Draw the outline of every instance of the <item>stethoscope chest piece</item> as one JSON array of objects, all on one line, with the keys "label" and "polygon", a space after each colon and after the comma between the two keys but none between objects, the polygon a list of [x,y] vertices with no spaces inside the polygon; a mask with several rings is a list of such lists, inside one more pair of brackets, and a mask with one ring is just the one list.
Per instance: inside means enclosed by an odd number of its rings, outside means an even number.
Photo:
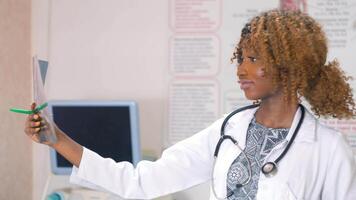
[{"label": "stethoscope chest piece", "polygon": [[274,176],[277,172],[277,168],[276,163],[272,162],[269,162],[265,163],[262,167],[262,169],[261,169],[263,173],[266,177],[270,177]]}]

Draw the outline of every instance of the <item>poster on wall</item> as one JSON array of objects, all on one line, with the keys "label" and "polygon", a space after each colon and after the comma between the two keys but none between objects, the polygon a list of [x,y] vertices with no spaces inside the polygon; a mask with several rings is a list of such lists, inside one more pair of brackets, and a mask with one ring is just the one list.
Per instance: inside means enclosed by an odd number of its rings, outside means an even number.
[{"label": "poster on wall", "polygon": [[[356,76],[355,64],[353,54],[356,50],[356,0],[331,0],[327,1],[321,0],[311,0],[307,2],[308,8],[308,13],[322,24],[328,38],[329,51],[328,58],[328,62],[337,59],[339,62],[341,67],[348,76],[355,78]],[[350,120],[324,119],[323,122],[328,125],[344,133],[355,154],[356,154],[356,120],[352,119]],[[351,87],[354,88],[354,96],[355,92],[356,84],[355,80],[350,80]]]},{"label": "poster on wall", "polygon": [[236,69],[236,65],[230,62],[233,51],[240,34],[241,29],[248,19],[261,11],[274,8],[278,6],[278,1],[259,1],[255,0],[251,1],[247,4],[232,0],[202,0],[198,1],[180,0],[171,0],[169,7],[169,26],[171,31],[171,35],[169,43],[169,73],[170,79],[168,101],[168,145],[173,144],[202,130],[211,124],[212,122],[238,107],[249,104],[245,99],[237,84]]},{"label": "poster on wall", "polygon": [[[168,145],[173,144],[202,130],[208,126],[215,120],[239,107],[250,104],[245,98],[237,83],[236,70],[236,65],[230,61],[235,46],[239,39],[241,30],[245,23],[252,17],[262,11],[277,8],[299,10],[309,14],[322,24],[327,35],[329,48],[328,62],[336,58],[340,63],[342,68],[348,75],[356,77],[356,72],[353,65],[352,52],[356,52],[356,0],[285,0],[263,1],[252,0],[247,3],[231,0],[202,0],[198,1],[180,0],[171,0],[169,6],[169,26],[171,36],[169,40],[169,74],[170,79],[168,101]],[[321,121],[344,133],[353,149],[356,153],[356,120],[349,120],[326,119]],[[351,81],[352,88],[356,88],[355,82]]]}]

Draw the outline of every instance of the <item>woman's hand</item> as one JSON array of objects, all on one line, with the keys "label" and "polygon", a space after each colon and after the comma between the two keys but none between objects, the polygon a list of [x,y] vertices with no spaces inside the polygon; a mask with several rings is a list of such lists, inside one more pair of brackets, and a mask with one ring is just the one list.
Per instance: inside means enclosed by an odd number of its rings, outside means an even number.
[{"label": "woman's hand", "polygon": [[[48,123],[45,119],[40,113],[38,113],[29,115],[28,116],[25,123],[25,130],[24,130],[27,136],[31,138],[34,142],[40,143],[48,145],[53,145],[53,143],[49,141],[44,142],[40,142],[40,138],[39,133],[43,130],[50,127],[48,127]],[[36,103],[32,103],[31,108],[31,110],[34,110],[36,107]]]},{"label": "woman's hand", "polygon": [[[43,142],[41,143],[39,134],[43,129],[48,128],[48,122],[42,117],[40,113],[36,113],[28,116],[26,120],[25,127],[25,132],[28,137],[35,142],[39,143],[48,145],[54,149],[63,156],[70,162],[74,165],[78,167],[80,163],[83,152],[83,147],[79,144],[74,141],[70,138],[54,124],[55,133],[57,138],[57,142],[53,143],[49,141]],[[36,104],[32,102],[31,109],[33,110],[36,108]]]}]

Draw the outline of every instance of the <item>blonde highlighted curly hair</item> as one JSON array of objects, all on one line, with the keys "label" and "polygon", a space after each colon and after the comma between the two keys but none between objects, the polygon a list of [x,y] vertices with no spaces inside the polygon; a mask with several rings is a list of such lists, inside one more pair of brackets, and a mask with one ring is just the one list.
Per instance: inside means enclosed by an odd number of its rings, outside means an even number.
[{"label": "blonde highlighted curly hair", "polygon": [[265,65],[266,73],[272,77],[272,81],[275,87],[281,87],[283,91],[285,101],[292,103],[298,103],[303,96],[310,103],[312,111],[318,116],[332,117],[337,118],[350,118],[355,116],[355,103],[353,99],[352,90],[350,86],[347,82],[350,78],[340,69],[339,64],[336,60],[326,63],[328,49],[326,36],[322,29],[321,25],[312,18],[306,14],[298,11],[274,10],[270,10],[255,17],[246,24],[242,31],[240,40],[236,47],[231,60],[235,60],[239,61],[242,55],[242,49],[245,48],[254,51],[259,57]]}]

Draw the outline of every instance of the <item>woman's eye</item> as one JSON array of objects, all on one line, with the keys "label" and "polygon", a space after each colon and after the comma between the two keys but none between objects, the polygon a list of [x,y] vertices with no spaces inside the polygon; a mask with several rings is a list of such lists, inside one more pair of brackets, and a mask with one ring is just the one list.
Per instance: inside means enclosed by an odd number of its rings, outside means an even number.
[{"label": "woman's eye", "polygon": [[254,63],[255,62],[257,61],[257,58],[253,57],[249,57],[250,61]]},{"label": "woman's eye", "polygon": [[238,64],[242,64],[244,59],[242,58],[244,57],[238,57],[237,60]]}]

